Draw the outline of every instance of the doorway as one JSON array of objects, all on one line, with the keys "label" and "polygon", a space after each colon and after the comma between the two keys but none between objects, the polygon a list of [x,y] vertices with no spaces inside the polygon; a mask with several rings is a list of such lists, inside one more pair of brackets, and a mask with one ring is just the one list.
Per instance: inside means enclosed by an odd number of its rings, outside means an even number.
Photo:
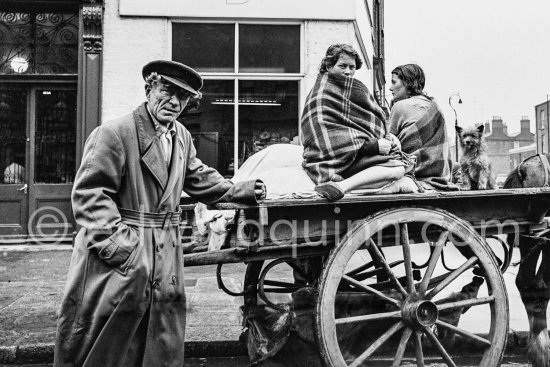
[{"label": "doorway", "polygon": [[0,89],[0,170],[3,174],[3,179],[0,183],[0,243],[48,243],[64,241],[70,241],[75,227],[71,208],[70,197],[76,169],[76,119],[77,93],[75,84],[57,85],[52,83],[27,85],[20,83],[15,84],[4,83]]}]

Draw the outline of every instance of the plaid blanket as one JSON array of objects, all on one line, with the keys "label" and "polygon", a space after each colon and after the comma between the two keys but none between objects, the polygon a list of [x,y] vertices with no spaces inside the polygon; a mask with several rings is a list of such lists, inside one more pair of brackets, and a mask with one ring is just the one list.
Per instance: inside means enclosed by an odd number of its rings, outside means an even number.
[{"label": "plaid blanket", "polygon": [[[386,133],[386,120],[383,110],[378,106],[373,97],[365,85],[354,78],[329,73],[319,74],[311,91],[307,97],[302,116],[300,128],[304,151],[302,164],[309,177],[317,184],[331,180],[336,181],[341,180],[342,173],[353,164],[359,150],[367,138],[383,138]],[[387,155],[383,160],[389,160]]]},{"label": "plaid blanket", "polygon": [[455,190],[459,189],[451,182],[451,171],[452,163],[445,122],[443,114],[436,102],[424,96],[415,96],[398,102],[392,108],[390,116],[390,132],[398,137],[402,146],[402,151],[417,156],[415,176],[418,181],[426,183],[439,190]]}]

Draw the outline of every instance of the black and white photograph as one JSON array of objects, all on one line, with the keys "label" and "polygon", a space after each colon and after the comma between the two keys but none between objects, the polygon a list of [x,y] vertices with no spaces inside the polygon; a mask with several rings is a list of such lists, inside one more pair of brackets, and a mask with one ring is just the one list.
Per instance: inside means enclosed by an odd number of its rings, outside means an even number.
[{"label": "black and white photograph", "polygon": [[0,367],[550,367],[549,305],[550,289],[550,1],[493,0],[0,0],[0,205]]}]

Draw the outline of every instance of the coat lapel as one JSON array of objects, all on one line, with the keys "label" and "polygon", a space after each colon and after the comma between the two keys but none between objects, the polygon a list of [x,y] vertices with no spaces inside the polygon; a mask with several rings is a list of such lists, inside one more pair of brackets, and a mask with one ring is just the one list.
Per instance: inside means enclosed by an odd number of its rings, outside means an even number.
[{"label": "coat lapel", "polygon": [[134,119],[136,124],[140,149],[141,159],[145,166],[155,178],[164,191],[165,190],[168,182],[168,172],[164,158],[160,141],[156,134],[153,123],[147,111],[145,103],[137,108],[133,113]]},{"label": "coat lapel", "polygon": [[173,192],[172,192],[177,183],[179,179],[183,179],[183,173],[182,169],[183,165],[183,148],[184,146],[182,137],[176,122],[176,134],[173,140],[172,149],[172,153],[170,167],[170,171],[167,185],[165,190],[161,198],[159,205],[163,204],[167,200],[172,196]]}]

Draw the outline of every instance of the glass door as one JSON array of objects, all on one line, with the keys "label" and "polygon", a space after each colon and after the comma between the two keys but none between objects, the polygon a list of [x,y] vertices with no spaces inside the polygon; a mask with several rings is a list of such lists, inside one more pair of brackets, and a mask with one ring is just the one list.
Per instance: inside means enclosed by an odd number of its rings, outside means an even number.
[{"label": "glass door", "polygon": [[65,240],[70,240],[75,227],[72,212],[70,197],[76,170],[76,110],[77,94],[75,88],[42,88],[38,87],[32,89],[31,100],[32,111],[31,126],[30,158],[29,185],[29,212],[28,229],[33,241],[47,242]]},{"label": "glass door", "polygon": [[8,236],[14,239],[20,236],[26,236],[27,232],[28,206],[28,200],[27,169],[28,165],[27,152],[27,134],[29,114],[28,108],[30,97],[28,90],[15,88],[3,87],[0,91],[0,168],[3,178],[0,182],[0,237]]},{"label": "glass door", "polygon": [[49,243],[70,240],[75,227],[71,207],[70,196],[76,170],[76,88],[59,86],[54,87],[27,86],[0,88],[0,168],[3,173],[3,179],[0,183],[0,242],[16,242]]}]

